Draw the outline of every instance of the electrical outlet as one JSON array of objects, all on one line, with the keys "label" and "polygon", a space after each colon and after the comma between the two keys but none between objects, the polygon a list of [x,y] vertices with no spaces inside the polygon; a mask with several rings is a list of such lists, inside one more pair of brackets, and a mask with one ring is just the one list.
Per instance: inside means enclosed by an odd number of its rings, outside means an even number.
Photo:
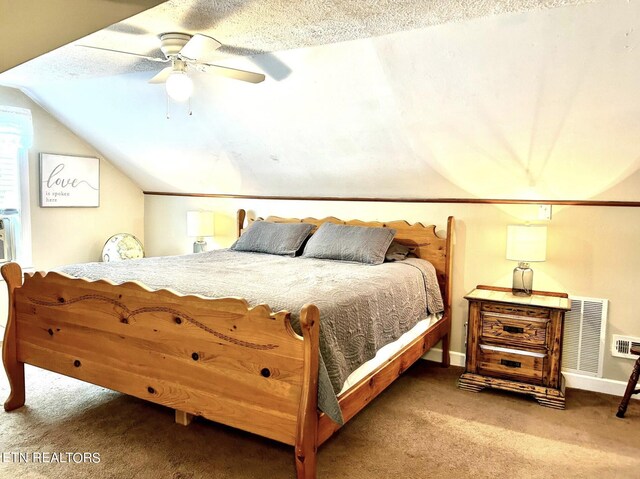
[{"label": "electrical outlet", "polygon": [[552,216],[552,205],[548,204],[549,205],[539,205],[538,218],[540,220],[551,220]]}]

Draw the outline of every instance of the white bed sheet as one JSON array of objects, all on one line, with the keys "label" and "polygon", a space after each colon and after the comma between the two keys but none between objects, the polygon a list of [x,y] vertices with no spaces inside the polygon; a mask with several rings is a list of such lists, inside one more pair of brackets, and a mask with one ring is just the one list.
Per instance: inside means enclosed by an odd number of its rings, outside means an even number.
[{"label": "white bed sheet", "polygon": [[440,319],[442,318],[442,313],[437,314],[432,314],[421,320],[412,328],[395,341],[384,346],[377,351],[376,356],[362,365],[348,376],[339,395],[339,396],[355,385],[373,371],[388,361],[391,357],[404,348],[411,342],[428,329]]}]

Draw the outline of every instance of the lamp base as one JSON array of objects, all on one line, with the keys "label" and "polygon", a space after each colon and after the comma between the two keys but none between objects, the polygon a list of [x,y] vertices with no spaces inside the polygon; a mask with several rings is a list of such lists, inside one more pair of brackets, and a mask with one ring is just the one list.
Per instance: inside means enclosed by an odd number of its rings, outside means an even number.
[{"label": "lamp base", "polygon": [[201,253],[206,251],[206,247],[207,245],[206,241],[202,240],[202,241],[199,240],[194,242],[193,247],[193,252],[196,253]]},{"label": "lamp base", "polygon": [[528,263],[521,262],[513,271],[513,276],[512,293],[517,296],[531,296],[532,292],[533,270],[530,268]]}]

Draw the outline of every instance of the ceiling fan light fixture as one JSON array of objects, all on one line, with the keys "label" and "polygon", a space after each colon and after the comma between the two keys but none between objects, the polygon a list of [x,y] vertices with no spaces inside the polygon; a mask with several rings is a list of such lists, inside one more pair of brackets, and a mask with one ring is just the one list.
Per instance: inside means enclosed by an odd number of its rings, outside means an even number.
[{"label": "ceiling fan light fixture", "polygon": [[191,96],[193,92],[193,83],[190,77],[183,71],[173,71],[166,80],[166,90],[169,97],[178,102],[183,102],[188,100]]}]

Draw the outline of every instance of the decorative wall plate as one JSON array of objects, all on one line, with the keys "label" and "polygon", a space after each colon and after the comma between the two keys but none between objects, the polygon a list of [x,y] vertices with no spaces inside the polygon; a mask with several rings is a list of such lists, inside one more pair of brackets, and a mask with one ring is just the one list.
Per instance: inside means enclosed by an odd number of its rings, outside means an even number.
[{"label": "decorative wall plate", "polygon": [[144,257],[144,252],[142,244],[135,236],[127,233],[119,233],[109,238],[105,244],[102,251],[102,261],[107,262],[111,262],[132,259],[139,259]]}]

